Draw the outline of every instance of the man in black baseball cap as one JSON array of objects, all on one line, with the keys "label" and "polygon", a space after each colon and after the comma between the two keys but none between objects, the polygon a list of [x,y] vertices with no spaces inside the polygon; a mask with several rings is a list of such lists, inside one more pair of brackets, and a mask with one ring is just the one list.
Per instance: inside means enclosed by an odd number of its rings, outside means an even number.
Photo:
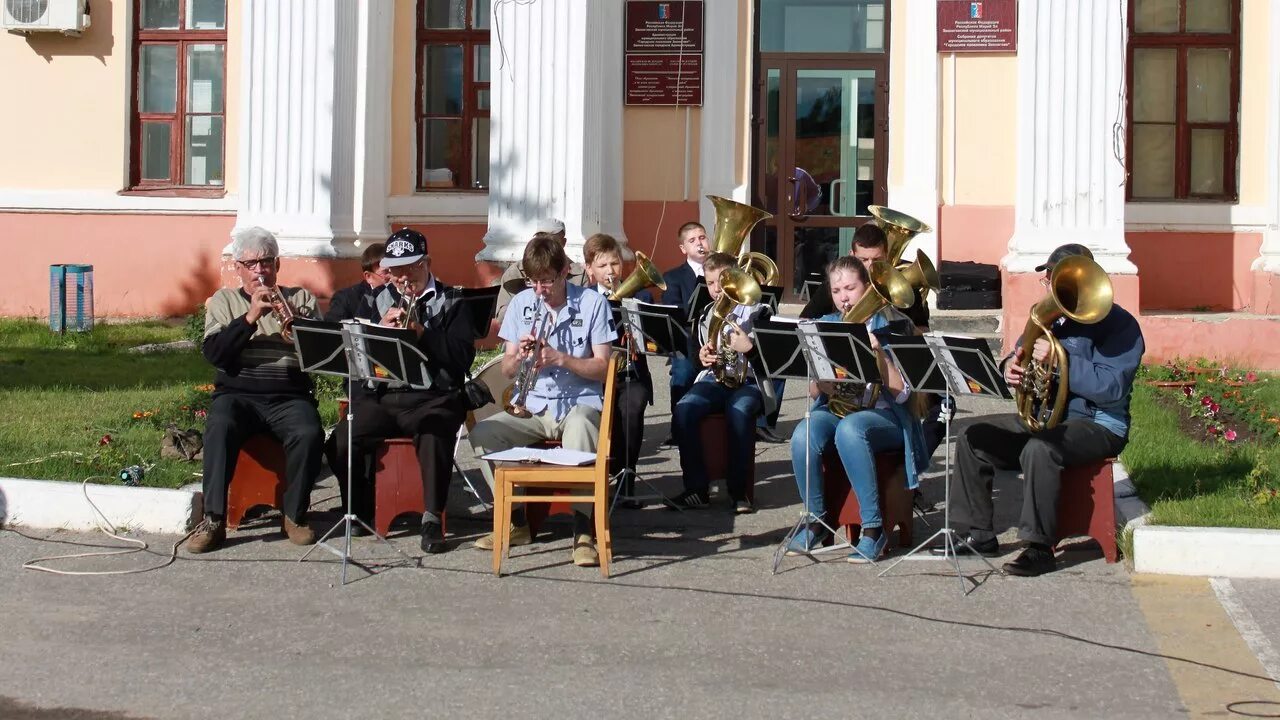
[{"label": "man in black baseball cap", "polygon": [[[1057,567],[1053,547],[1059,540],[1057,518],[1063,469],[1117,457],[1126,445],[1130,426],[1129,408],[1133,382],[1145,348],[1141,329],[1136,319],[1117,303],[1110,310],[1099,322],[1083,323],[1064,316],[1050,326],[1051,331],[1067,355],[1067,366],[1049,381],[1054,384],[1067,382],[1067,412],[1056,426],[1034,432],[1027,429],[1016,414],[994,416],[969,425],[962,433],[956,448],[956,467],[952,489],[952,517],[957,525],[970,531],[955,554],[995,557],[1002,553],[994,523],[993,480],[996,470],[1022,470],[1024,489],[1017,536],[1027,544],[1020,555],[1003,567],[1010,575],[1033,576],[1050,572]],[[1051,350],[1047,338],[1039,337],[1027,348],[1019,337],[1018,346],[1003,362],[1005,380],[1011,389],[1021,387],[1031,362],[1044,363]],[[1092,259],[1092,253],[1083,245],[1073,243],[1057,247],[1035,271],[1048,273],[1062,260],[1079,255]],[[948,555],[946,547],[937,547],[933,554]]]},{"label": "man in black baseball cap", "polygon": [[1054,266],[1059,262],[1064,259],[1071,256],[1084,256],[1093,260],[1093,254],[1086,246],[1076,243],[1069,243],[1057,247],[1050,255],[1046,262],[1036,266],[1035,271],[1042,272],[1051,271]]},{"label": "man in black baseball cap", "polygon": [[427,255],[427,240],[423,234],[410,228],[403,228],[389,236],[384,251],[384,256],[381,262],[381,267],[388,268],[410,265],[420,260]]}]

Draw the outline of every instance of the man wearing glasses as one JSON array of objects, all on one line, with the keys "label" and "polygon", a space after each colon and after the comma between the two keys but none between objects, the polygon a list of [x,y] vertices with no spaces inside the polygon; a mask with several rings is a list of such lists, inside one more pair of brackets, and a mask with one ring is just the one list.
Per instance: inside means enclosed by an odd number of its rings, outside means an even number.
[{"label": "man wearing glasses", "polygon": [[[531,287],[513,296],[498,336],[506,342],[501,367],[504,376],[514,379],[525,359],[536,358],[533,370],[536,378],[525,402],[529,418],[500,412],[477,424],[468,435],[477,455],[558,439],[566,449],[595,452],[603,407],[603,387],[615,334],[609,302],[598,292],[568,282],[570,263],[561,244],[549,235],[538,235],[527,245],[521,262]],[[577,566],[596,566],[599,561],[592,533],[593,521],[583,508],[575,507],[573,561]],[[533,539],[522,507],[514,510],[511,545],[528,545]],[[490,534],[475,542],[478,548],[491,551],[494,541]],[[489,463],[481,462],[482,472],[492,488],[494,477]],[[542,328],[533,327],[540,307]]]},{"label": "man wearing glasses", "polygon": [[286,458],[286,486],[282,508],[284,533],[293,544],[306,545],[316,542],[306,518],[312,487],[319,472],[324,435],[309,377],[301,371],[292,343],[285,340],[272,303],[275,292],[292,307],[295,317],[316,317],[316,299],[304,288],[276,286],[280,265],[277,241],[271,233],[257,226],[233,232],[232,256],[241,288],[222,288],[206,301],[206,316],[202,352],[216,369],[215,386],[206,420],[203,455],[203,490],[204,518],[186,544],[192,554],[216,550],[225,540],[225,516],[228,490],[242,443],[254,434],[269,433],[283,444]]}]

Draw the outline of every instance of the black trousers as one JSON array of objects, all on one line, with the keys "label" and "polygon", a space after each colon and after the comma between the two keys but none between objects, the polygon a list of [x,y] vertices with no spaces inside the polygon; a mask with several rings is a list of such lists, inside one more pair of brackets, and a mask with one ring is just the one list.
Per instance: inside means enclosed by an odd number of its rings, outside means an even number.
[{"label": "black trousers", "polygon": [[204,513],[225,516],[228,486],[234,474],[239,452],[244,442],[255,434],[269,432],[283,444],[286,457],[286,484],[282,512],[295,522],[304,522],[310,502],[310,494],[319,472],[324,435],[314,400],[310,398],[261,398],[246,394],[226,393],[213,398],[206,420],[203,456],[203,491]]},{"label": "black trousers", "polygon": [[[629,383],[620,375],[616,383],[615,413],[611,433],[610,458],[609,471],[611,475],[620,471],[624,468],[634,470],[638,461],[643,441],[644,418],[648,402],[647,391],[643,384],[633,377]],[[627,478],[621,491],[630,494],[632,487],[632,478]]]},{"label": "black trousers", "polygon": [[[458,430],[467,414],[460,392],[405,391],[384,393],[380,396],[357,391],[353,405],[354,421],[351,440],[355,448],[352,458],[352,512],[367,523],[372,525],[374,506],[374,457],[377,447],[384,439],[408,437],[413,438],[421,472],[426,511],[438,515],[445,511],[452,474],[452,461]],[[347,423],[344,417],[332,433],[329,450],[329,462],[338,480],[344,506],[346,502],[348,437]]]},{"label": "black trousers", "polygon": [[1063,468],[1092,462],[1117,455],[1127,441],[1089,419],[1067,419],[1052,429],[1033,434],[1024,428],[1016,415],[1008,414],[971,425],[962,433],[957,446],[957,472],[952,489],[952,516],[956,525],[969,527],[971,536],[980,541],[994,537],[992,487],[995,471],[1021,469],[1025,479],[1018,537],[1026,541],[1051,545],[1056,542],[1058,502]]}]

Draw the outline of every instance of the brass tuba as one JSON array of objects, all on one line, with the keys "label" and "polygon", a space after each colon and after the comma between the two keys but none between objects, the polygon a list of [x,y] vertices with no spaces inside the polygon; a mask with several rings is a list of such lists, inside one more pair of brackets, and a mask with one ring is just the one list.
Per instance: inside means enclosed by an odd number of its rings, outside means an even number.
[{"label": "brass tuba", "polygon": [[[1094,260],[1082,255],[1066,257],[1054,265],[1049,281],[1049,294],[1032,307],[1020,341],[1024,354],[1025,372],[1021,383],[1014,393],[1020,421],[1031,433],[1051,429],[1059,423],[1065,410],[1069,393],[1067,352],[1049,328],[1063,315],[1081,324],[1094,324],[1109,315],[1113,302],[1113,288],[1106,272]],[[1051,345],[1050,354],[1043,363],[1032,360],[1030,354],[1036,340],[1043,336]],[[1056,376],[1056,393],[1049,397]]]},{"label": "brass tuba", "polygon": [[911,287],[921,292],[922,301],[927,300],[929,290],[941,291],[940,279],[936,269],[932,262],[924,252],[917,251],[916,259],[910,264],[905,263],[899,264],[896,268],[905,278]]},{"label": "brass tuba", "polygon": [[[864,295],[841,315],[841,322],[864,323],[888,305],[901,309],[910,307],[914,300],[912,285],[902,273],[885,261],[874,261],[868,271],[870,282]],[[828,401],[828,410],[840,418],[862,409],[862,398],[865,386],[859,383],[840,383]],[[876,386],[871,397],[870,404],[874,406],[879,390]]]},{"label": "brass tuba", "polygon": [[887,238],[886,259],[895,266],[899,263],[903,253],[911,241],[917,234],[932,232],[932,228],[928,225],[907,214],[880,205],[869,205],[868,212],[875,217],[878,225],[885,231]]},{"label": "brass tuba", "polygon": [[781,279],[777,264],[765,254],[758,252],[744,252],[744,244],[752,229],[760,222],[773,217],[771,213],[724,197],[707,195],[717,213],[713,233],[712,252],[721,252],[738,258],[738,267],[754,275],[758,284],[777,285]]},{"label": "brass tuba", "polygon": [[739,326],[729,316],[737,305],[752,305],[759,302],[761,295],[760,285],[753,275],[742,269],[730,267],[722,271],[719,280],[721,293],[713,305],[707,331],[707,341],[718,358],[712,368],[716,381],[731,389],[741,386],[745,380],[747,365],[745,358],[727,345],[724,336]]}]

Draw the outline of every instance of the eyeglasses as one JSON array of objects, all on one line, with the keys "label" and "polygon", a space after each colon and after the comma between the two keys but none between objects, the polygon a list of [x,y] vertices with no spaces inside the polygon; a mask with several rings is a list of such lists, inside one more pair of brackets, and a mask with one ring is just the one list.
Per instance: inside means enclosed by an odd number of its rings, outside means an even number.
[{"label": "eyeglasses", "polygon": [[543,287],[552,287],[559,278],[552,278],[550,279],[541,279],[537,280],[531,279],[526,279],[527,286],[532,288]]},{"label": "eyeglasses", "polygon": [[277,260],[275,256],[268,256],[263,258],[244,260],[236,260],[237,264],[247,270],[252,270],[256,267],[265,269],[274,266]]}]

